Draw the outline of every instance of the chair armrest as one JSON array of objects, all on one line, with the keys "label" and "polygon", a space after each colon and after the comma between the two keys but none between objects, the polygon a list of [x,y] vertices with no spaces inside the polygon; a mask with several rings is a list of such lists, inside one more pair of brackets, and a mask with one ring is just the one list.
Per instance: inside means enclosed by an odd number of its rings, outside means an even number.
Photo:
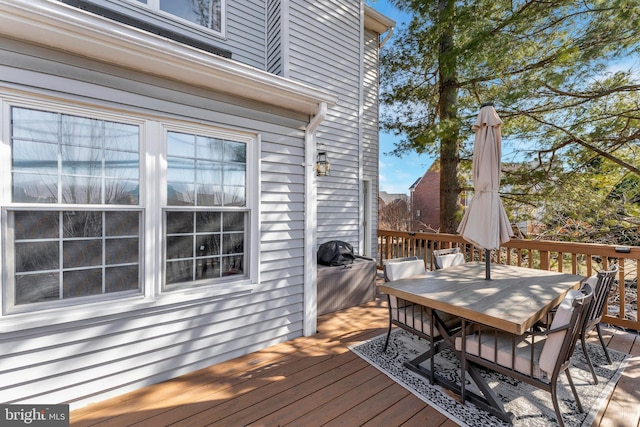
[{"label": "chair armrest", "polygon": [[[535,342],[535,337],[547,337],[551,335],[565,331],[569,329],[570,325],[567,324],[553,329],[535,330],[530,330],[522,336],[528,337],[532,337]],[[537,328],[535,324],[533,328]]]}]

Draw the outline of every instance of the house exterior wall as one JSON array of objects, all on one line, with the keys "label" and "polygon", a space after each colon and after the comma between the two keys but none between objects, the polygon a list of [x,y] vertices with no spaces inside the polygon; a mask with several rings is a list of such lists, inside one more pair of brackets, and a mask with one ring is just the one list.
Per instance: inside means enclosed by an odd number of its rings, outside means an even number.
[{"label": "house exterior wall", "polygon": [[[24,327],[37,313],[14,314],[2,319],[0,339],[3,349],[0,362],[3,387],[0,396],[1,402],[70,402],[75,406],[130,390],[254,351],[268,345],[300,336],[302,328],[303,247],[304,173],[304,130],[306,116],[253,104],[172,82],[8,40],[2,40],[0,63],[3,69],[13,68],[13,72],[3,72],[0,94],[5,101],[20,91],[20,98],[42,107],[41,103],[52,100],[57,104],[103,109],[135,117],[180,120],[260,134],[260,156],[259,203],[260,231],[258,236],[259,282],[217,295],[193,288],[189,292],[201,295],[191,300],[181,292],[170,292],[146,305],[137,297],[116,301],[124,312],[109,314],[111,302],[96,303],[94,311],[105,315],[61,322],[50,326]],[[65,307],[50,312],[52,323],[57,317],[75,319],[75,307]],[[86,92],[102,94],[100,100],[87,98]]]},{"label": "house exterior wall", "polygon": [[[0,16],[10,10],[14,19],[9,26],[0,18],[0,178],[11,183],[11,109],[15,104],[41,111],[58,110],[81,116],[102,115],[141,124],[141,204],[130,207],[142,216],[140,288],[126,294],[48,306],[46,310],[14,310],[7,288],[13,273],[7,260],[12,259],[8,221],[15,207],[9,187],[0,190],[2,256],[0,266],[1,301],[0,342],[4,350],[0,357],[0,401],[7,403],[69,403],[75,408],[236,357],[302,335],[313,325],[315,293],[310,291],[308,268],[315,265],[315,256],[309,256],[307,235],[317,232],[319,241],[338,238],[362,244],[362,181],[369,180],[377,194],[377,90],[367,86],[376,80],[377,33],[363,32],[361,3],[357,2],[287,2],[286,12],[279,1],[227,2],[225,38],[203,35],[188,26],[177,25],[191,36],[231,52],[232,61],[177,46],[163,38],[140,35],[73,7],[72,2],[0,0]],[[249,141],[247,191],[251,204],[246,256],[247,278],[168,289],[163,286],[164,227],[162,198],[168,190],[153,180],[155,169],[167,166],[163,148],[164,126],[241,135]],[[314,140],[326,147],[332,162],[332,176],[316,180],[309,157]],[[15,36],[21,17],[56,35],[56,40],[37,41]],[[80,43],[77,34],[58,26],[62,21],[85,30],[97,39]],[[92,0],[95,4],[132,13],[128,1]],[[307,130],[322,105],[330,109],[314,136]],[[134,8],[134,13],[161,26],[171,24],[163,17]],[[66,209],[62,206],[20,205],[18,209]],[[317,208],[309,191],[309,183],[317,183]],[[291,77],[266,79],[267,62],[270,72]],[[309,221],[309,212],[318,212],[317,226]],[[149,56],[133,50],[144,42]],[[92,48],[104,42],[104,50]]]},{"label": "house exterior wall", "polygon": [[268,20],[266,36],[267,36],[267,71],[277,75],[284,76],[284,67],[285,59],[283,56],[283,44],[285,44],[284,38],[288,27],[288,18],[284,15],[281,0],[268,0],[267,5],[267,12]]},{"label": "house exterior wall", "polygon": [[365,29],[364,36],[363,87],[363,118],[362,122],[363,142],[363,179],[371,184],[367,190],[371,193],[365,197],[372,204],[368,208],[364,202],[360,205],[369,210],[362,213],[366,224],[365,231],[369,233],[369,241],[365,248],[363,255],[376,258],[378,251],[377,245],[378,215],[379,171],[379,129],[378,125],[379,113],[378,95],[379,91],[379,35],[375,32]]},{"label": "house exterior wall", "polygon": [[318,244],[337,239],[351,243],[356,251],[360,251],[361,231],[361,216],[359,203],[361,194],[362,164],[360,123],[361,115],[359,108],[361,97],[361,13],[359,1],[334,1],[312,2],[297,0],[289,0],[290,15],[288,56],[288,77],[314,86],[321,82],[326,89],[338,97],[338,103],[328,111],[327,117],[317,130],[317,142],[319,149],[326,150],[331,164],[331,175],[318,179],[318,214],[317,237]]},{"label": "house exterior wall", "polygon": [[425,174],[412,191],[411,196],[413,227],[414,231],[431,229],[438,230],[440,226],[440,204],[439,200],[440,194],[440,177],[439,170],[435,170],[432,166]]},{"label": "house exterior wall", "polygon": [[348,241],[360,255],[375,256],[377,252],[377,209],[379,140],[378,136],[379,46],[380,33],[363,26],[363,4],[357,0],[316,2],[271,0],[268,4],[268,69],[283,76],[314,86],[319,84],[338,96],[338,103],[330,109],[317,131],[316,143],[319,150],[327,152],[331,165],[331,174],[318,179],[317,244],[336,239]]}]

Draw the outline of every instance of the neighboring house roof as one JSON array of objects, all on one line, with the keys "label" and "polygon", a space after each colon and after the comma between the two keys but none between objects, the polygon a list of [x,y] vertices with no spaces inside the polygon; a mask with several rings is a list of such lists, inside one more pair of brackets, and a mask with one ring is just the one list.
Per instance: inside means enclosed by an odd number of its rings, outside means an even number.
[{"label": "neighboring house roof", "polygon": [[409,188],[410,190],[414,190],[418,186],[425,176],[426,176],[430,173],[435,173],[439,175],[440,171],[440,162],[437,158],[425,172],[422,176],[417,179]]},{"label": "neighboring house roof", "polygon": [[421,177],[417,179],[409,188],[411,190],[415,189],[416,187],[422,179],[424,177]]},{"label": "neighboring house roof", "polygon": [[391,194],[384,191],[380,191],[379,193],[379,197],[383,200],[385,204],[388,204],[393,202],[396,200],[401,200],[408,201],[409,197],[406,194],[400,193]]}]

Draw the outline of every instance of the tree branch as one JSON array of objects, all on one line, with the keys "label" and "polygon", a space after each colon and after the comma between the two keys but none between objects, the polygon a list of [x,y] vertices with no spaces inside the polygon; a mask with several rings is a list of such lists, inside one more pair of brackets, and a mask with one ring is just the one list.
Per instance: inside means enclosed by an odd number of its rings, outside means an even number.
[{"label": "tree branch", "polygon": [[553,128],[565,134],[570,138],[570,142],[574,142],[586,148],[595,152],[601,156],[608,159],[635,174],[640,176],[640,168],[636,167],[631,164],[626,162],[591,144],[566,129],[559,126],[553,123],[547,122],[542,120],[537,117],[527,113],[523,113],[533,120],[537,122]]}]

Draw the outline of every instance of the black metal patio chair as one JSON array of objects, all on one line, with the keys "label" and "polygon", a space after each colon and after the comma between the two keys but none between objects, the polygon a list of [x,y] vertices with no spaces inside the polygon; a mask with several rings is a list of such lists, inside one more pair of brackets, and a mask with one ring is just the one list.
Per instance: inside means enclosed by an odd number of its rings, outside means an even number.
[{"label": "black metal patio chair", "polygon": [[569,292],[558,308],[549,329],[544,331],[530,332],[523,335],[518,335],[490,328],[464,320],[462,324],[463,331],[469,329],[474,331],[455,339],[455,349],[461,353],[462,365],[461,373],[462,401],[465,402],[465,374],[468,363],[487,368],[527,383],[550,393],[558,423],[562,427],[564,423],[557,396],[558,376],[564,371],[579,410],[584,412],[570,373],[571,358],[583,324],[593,298],[593,290],[589,284],[585,284],[580,291]]}]

